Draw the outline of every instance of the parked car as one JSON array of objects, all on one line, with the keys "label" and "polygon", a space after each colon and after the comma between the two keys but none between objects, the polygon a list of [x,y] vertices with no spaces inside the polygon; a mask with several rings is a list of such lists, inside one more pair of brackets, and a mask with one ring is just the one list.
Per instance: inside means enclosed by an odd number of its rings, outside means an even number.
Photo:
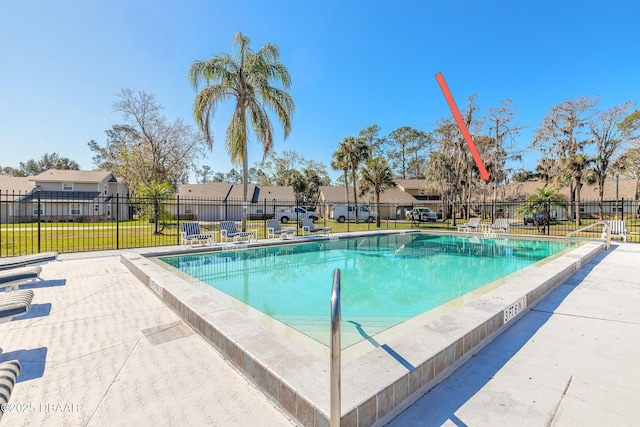
[{"label": "parked car", "polygon": [[437,213],[429,208],[423,207],[416,207],[406,213],[406,218],[408,221],[421,222],[435,222],[437,219]]},{"label": "parked car", "polygon": [[[534,223],[534,219],[533,215],[529,214],[525,215],[523,219],[525,225],[534,224],[537,222],[538,225],[544,225],[545,221],[544,214],[540,212],[539,212],[535,214],[535,216],[536,221]],[[550,222],[554,222],[556,218],[556,212],[554,211],[550,211],[549,214],[549,218]]]},{"label": "parked car", "polygon": [[291,221],[301,221],[308,218],[313,220],[314,222],[318,220],[319,216],[316,212],[312,211],[308,211],[304,208],[300,207],[295,207],[292,211],[276,212],[274,218],[278,219],[281,223],[285,224]]},{"label": "parked car", "polygon": [[[330,214],[330,218],[336,220],[341,223],[345,222],[347,220],[353,220],[356,218],[354,206],[340,205],[334,205],[331,210]],[[363,205],[358,205],[358,219],[371,223],[375,221],[377,217],[377,213],[370,211],[368,207]]]}]

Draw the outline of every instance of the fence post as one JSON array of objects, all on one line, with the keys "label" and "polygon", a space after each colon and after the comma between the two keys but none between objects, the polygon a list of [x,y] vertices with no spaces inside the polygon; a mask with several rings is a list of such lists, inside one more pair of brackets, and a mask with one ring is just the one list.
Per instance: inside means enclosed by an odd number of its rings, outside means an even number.
[{"label": "fence post", "polygon": [[41,251],[41,194],[39,190],[37,192],[38,196],[37,198],[38,202],[37,209],[37,224],[38,222],[37,231],[37,239],[38,253],[42,252]]},{"label": "fence post", "polygon": [[116,249],[120,249],[119,240],[119,212],[121,208],[119,200],[119,193],[116,193],[116,207],[115,211],[116,219]]},{"label": "fence post", "polygon": [[[177,233],[177,243],[175,244],[180,245],[181,243],[180,222],[180,200],[179,195],[176,195],[177,207],[177,216],[176,214],[177,219],[177,223],[176,227]],[[192,211],[193,213],[193,209],[192,207]],[[193,203],[192,206],[193,208]]]},{"label": "fence post", "polygon": [[619,209],[621,209],[621,218],[624,222],[624,196],[621,200]]}]

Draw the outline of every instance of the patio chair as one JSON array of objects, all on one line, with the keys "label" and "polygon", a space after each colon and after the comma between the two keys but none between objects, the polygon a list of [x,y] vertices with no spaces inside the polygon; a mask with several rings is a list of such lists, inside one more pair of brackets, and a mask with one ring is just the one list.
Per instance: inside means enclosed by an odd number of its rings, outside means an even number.
[{"label": "patio chair", "polygon": [[[8,402],[13,389],[17,381],[21,368],[20,364],[18,360],[12,360],[0,363],[0,408],[4,408]],[[0,409],[0,420],[4,412],[4,411]]]},{"label": "patio chair", "polygon": [[5,258],[0,259],[0,270],[5,270],[20,267],[43,264],[44,263],[57,260],[58,254],[57,252],[48,252],[44,253],[34,254],[28,255],[16,256]]},{"label": "patio chair", "polygon": [[0,289],[4,288],[7,291],[17,291],[19,286],[40,279],[39,276],[43,268],[39,266],[30,266],[28,267],[21,267],[8,270],[4,270],[0,271]]},{"label": "patio chair", "polygon": [[212,233],[206,233],[201,231],[200,228],[199,223],[195,222],[185,222],[181,224],[182,226],[182,239],[183,245],[189,244],[190,247],[193,247],[193,242],[200,242],[207,243],[207,241],[210,247],[213,243],[213,238]]},{"label": "patio chair", "polygon": [[280,222],[276,219],[269,219],[267,222],[268,231],[267,238],[272,238],[274,239],[279,236],[284,239],[295,234],[296,230],[292,228],[281,228]]},{"label": "patio chair", "polygon": [[503,233],[508,233],[510,225],[508,219],[503,218],[499,218],[494,221],[494,223],[489,226],[489,230],[493,232],[495,232],[499,231]]},{"label": "patio chair", "polygon": [[227,241],[231,240],[235,243],[240,239],[246,239],[249,243],[254,235],[255,231],[239,231],[237,230],[235,222],[231,221],[220,221],[221,233],[221,241]]},{"label": "patio chair", "polygon": [[617,237],[622,238],[625,243],[627,240],[627,232],[626,225],[625,221],[621,220],[613,220],[608,222],[608,224],[604,229],[602,235],[602,239],[606,238],[608,232],[611,237]]},{"label": "patio chair", "polygon": [[468,232],[475,231],[479,230],[481,218],[477,217],[474,217],[469,219],[468,223],[464,224],[458,225],[458,231]]},{"label": "patio chair", "polygon": [[0,323],[8,322],[17,316],[27,313],[31,304],[34,294],[33,290],[21,290],[18,291],[0,294]]},{"label": "patio chair", "polygon": [[312,219],[308,218],[302,220],[302,235],[310,236],[312,233],[316,233],[318,236],[323,234],[327,236],[331,233],[331,228],[327,227],[315,227]]}]

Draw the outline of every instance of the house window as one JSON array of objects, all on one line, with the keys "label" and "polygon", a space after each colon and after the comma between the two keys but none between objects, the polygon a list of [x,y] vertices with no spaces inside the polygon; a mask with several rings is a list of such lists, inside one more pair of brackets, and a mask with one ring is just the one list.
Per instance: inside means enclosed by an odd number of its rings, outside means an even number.
[{"label": "house window", "polygon": [[81,209],[80,204],[75,203],[71,203],[73,204],[70,204],[70,215],[80,215],[81,213]]},{"label": "house window", "polygon": [[190,215],[193,213],[193,209],[192,205],[185,205],[184,210],[185,214]]},{"label": "house window", "polygon": [[100,205],[96,204],[94,206],[94,212],[97,213],[99,212],[99,206]]},{"label": "house window", "polygon": [[108,185],[105,184],[104,187],[104,195],[107,195],[108,193]]},{"label": "house window", "polygon": [[63,183],[62,186],[62,190],[65,191],[73,191],[73,183]]},{"label": "house window", "polygon": [[43,215],[44,213],[44,205],[42,204],[40,204],[40,210],[38,213],[38,204],[36,203],[32,205],[32,214],[35,216],[39,215],[37,214]]}]

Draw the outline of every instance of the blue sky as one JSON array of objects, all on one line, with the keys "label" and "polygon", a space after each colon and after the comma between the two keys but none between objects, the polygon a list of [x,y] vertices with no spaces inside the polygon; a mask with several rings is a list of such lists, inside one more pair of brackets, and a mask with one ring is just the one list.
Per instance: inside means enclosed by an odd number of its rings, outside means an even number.
[{"label": "blue sky", "polygon": [[[530,126],[520,135],[519,144],[525,148],[548,108],[567,99],[599,95],[601,110],[640,97],[640,33],[637,29],[640,5],[633,1],[334,1],[220,1],[216,0],[152,1],[13,1],[0,1],[0,165],[17,167],[19,163],[54,151],[79,163],[82,169],[93,169],[88,141],[94,139],[104,145],[105,131],[123,120],[111,107],[122,88],[153,93],[170,120],[180,117],[193,124],[191,108],[195,93],[186,76],[191,62],[222,52],[230,52],[233,34],[240,30],[251,39],[254,50],[271,41],[280,47],[282,61],[290,71],[296,111],[290,136],[285,142],[280,131],[276,133],[275,151],[296,150],[306,158],[324,162],[333,178],[340,175],[329,168],[331,156],[340,141],[375,123],[380,126],[384,135],[403,125],[430,132],[438,119],[451,114],[434,76],[442,71],[460,108],[467,96],[477,92],[480,108],[497,107],[501,99],[511,98],[517,106],[521,124]],[[232,166],[222,143],[231,105],[223,107],[213,118],[214,148],[203,162],[217,171],[227,172]],[[250,140],[250,165],[262,158],[258,142]],[[528,152],[524,166],[533,170],[539,154]]]}]

